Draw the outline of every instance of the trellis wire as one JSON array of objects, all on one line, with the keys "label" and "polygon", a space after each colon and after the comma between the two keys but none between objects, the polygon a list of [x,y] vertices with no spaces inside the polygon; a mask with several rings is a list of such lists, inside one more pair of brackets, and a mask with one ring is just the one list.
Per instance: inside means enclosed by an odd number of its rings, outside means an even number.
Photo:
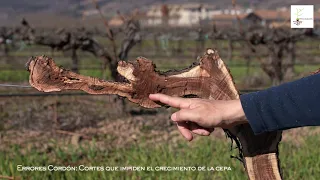
[{"label": "trellis wire", "polygon": [[[38,92],[36,93],[0,93],[0,98],[20,97],[38,97],[55,96],[90,96],[88,95],[92,96],[94,94],[90,94],[83,92],[66,92],[56,93],[49,92],[51,93],[44,93]],[[262,90],[263,89],[244,89],[239,91],[241,95],[242,94],[248,93],[255,92]],[[109,96],[106,94],[102,94],[100,95],[94,95],[97,96]]]}]

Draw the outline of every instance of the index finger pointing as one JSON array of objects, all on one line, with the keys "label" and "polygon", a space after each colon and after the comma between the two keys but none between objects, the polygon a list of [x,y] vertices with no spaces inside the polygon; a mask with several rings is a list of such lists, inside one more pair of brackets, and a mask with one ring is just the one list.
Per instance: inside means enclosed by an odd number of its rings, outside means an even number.
[{"label": "index finger pointing", "polygon": [[160,101],[160,102],[168,105],[172,107],[179,108],[189,108],[190,104],[190,99],[186,99],[178,97],[174,97],[162,94],[150,94],[149,97],[151,100],[156,101]]}]

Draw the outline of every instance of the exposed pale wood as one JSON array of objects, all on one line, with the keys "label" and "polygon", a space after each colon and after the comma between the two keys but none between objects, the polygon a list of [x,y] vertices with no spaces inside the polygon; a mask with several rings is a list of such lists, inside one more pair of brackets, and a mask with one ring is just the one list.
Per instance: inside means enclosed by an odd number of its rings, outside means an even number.
[{"label": "exposed pale wood", "polygon": [[[276,154],[277,153],[268,153],[270,154],[266,154],[258,155],[254,157],[245,157],[246,167],[247,172],[250,179],[251,180],[261,179],[272,180],[280,180],[281,178],[280,173],[276,173],[280,171],[278,165],[278,158]],[[259,168],[260,173],[254,172]]]}]

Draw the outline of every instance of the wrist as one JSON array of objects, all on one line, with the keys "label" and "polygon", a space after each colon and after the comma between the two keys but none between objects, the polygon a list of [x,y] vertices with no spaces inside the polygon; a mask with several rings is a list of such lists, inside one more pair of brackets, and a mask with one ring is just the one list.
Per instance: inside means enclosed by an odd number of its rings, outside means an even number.
[{"label": "wrist", "polygon": [[240,99],[236,99],[238,100],[233,100],[225,101],[226,103],[225,108],[223,112],[223,120],[229,121],[231,123],[236,125],[237,124],[241,124],[248,123],[247,119],[246,118],[245,114],[242,107]]}]

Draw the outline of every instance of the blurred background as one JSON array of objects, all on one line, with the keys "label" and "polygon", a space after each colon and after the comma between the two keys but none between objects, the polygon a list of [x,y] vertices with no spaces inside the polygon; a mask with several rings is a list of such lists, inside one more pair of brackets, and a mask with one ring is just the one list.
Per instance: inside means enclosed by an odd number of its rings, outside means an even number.
[{"label": "blurred background", "polygon": [[[29,86],[25,64],[31,56],[45,55],[53,58],[58,65],[81,74],[111,80],[117,80],[116,65],[117,60],[133,60],[140,55],[153,61],[162,72],[173,69],[179,70],[189,66],[209,48],[215,48],[229,68],[240,93],[252,92],[304,77],[320,68],[320,2],[316,0],[281,0],[240,0],[236,1],[214,0],[210,1],[204,0],[191,1],[177,0],[141,0],[137,1],[119,0],[40,0],[0,0],[0,179],[38,179],[123,178],[196,179],[247,179],[241,162],[229,156],[237,156],[237,151],[229,147],[232,143],[219,128],[208,138],[196,138],[193,143],[188,143],[181,138],[174,124],[170,122],[171,109],[144,109],[125,100],[124,102],[116,96],[100,95],[89,95],[82,92],[72,91],[57,93],[41,93]],[[320,129],[316,127],[308,127],[285,131],[280,146],[280,159],[285,179],[307,178],[312,179],[319,179],[320,167],[319,145]],[[81,164],[90,166],[229,166],[233,171],[217,172],[57,172],[35,172],[17,171],[18,164],[26,166],[46,166],[50,164],[61,166],[77,166]],[[307,4],[314,5],[314,29],[291,29],[290,8],[291,4]]]}]

